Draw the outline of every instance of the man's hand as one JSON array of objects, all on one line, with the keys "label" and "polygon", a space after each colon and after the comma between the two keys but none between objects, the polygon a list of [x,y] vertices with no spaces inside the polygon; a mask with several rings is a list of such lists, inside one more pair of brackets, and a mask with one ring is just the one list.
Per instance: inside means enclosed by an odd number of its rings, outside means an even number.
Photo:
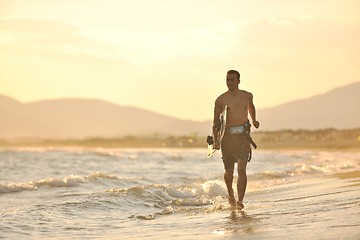
[{"label": "man's hand", "polygon": [[253,122],[253,126],[256,128],[259,128],[260,124],[258,121],[254,120]]},{"label": "man's hand", "polygon": [[207,136],[207,140],[206,140],[208,144],[208,145],[212,145],[214,142],[213,136],[209,136],[211,135]]}]

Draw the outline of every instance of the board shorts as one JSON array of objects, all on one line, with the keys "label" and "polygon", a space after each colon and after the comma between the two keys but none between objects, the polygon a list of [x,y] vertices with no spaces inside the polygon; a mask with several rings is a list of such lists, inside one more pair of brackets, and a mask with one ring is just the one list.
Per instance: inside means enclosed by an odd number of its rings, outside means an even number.
[{"label": "board shorts", "polygon": [[231,134],[227,129],[225,132],[225,134],[221,144],[221,147],[222,157],[225,169],[232,169],[234,168],[234,164],[236,163],[238,159],[246,162],[250,161],[251,157],[251,149],[249,140],[247,138],[244,133]]}]

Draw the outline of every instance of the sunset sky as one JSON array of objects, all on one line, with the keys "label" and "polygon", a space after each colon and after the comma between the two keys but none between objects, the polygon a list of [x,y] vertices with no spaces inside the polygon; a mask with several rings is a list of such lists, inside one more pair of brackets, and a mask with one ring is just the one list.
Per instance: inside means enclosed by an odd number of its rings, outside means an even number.
[{"label": "sunset sky", "polygon": [[241,74],[240,88],[253,92],[257,109],[271,107],[293,100],[309,97],[360,80],[360,0],[304,0],[300,1],[278,0],[225,0],[221,1],[209,0],[67,0],[0,0],[0,94],[25,102],[58,98],[93,98],[106,100],[117,104],[134,106],[185,119],[204,120],[212,118],[214,99],[226,90],[225,77],[227,69],[238,69]]}]

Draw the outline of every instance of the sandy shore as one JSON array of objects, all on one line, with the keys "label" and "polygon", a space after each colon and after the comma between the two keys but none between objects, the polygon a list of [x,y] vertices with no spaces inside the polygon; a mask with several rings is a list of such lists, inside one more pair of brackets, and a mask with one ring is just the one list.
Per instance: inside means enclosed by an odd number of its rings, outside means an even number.
[{"label": "sandy shore", "polygon": [[[217,211],[187,215],[168,216],[166,221],[173,222],[180,221],[183,228],[170,230],[165,227],[164,232],[171,232],[171,239],[189,240],[194,239],[283,239],[339,239],[358,240],[360,235],[360,171],[356,171],[322,176],[314,178],[297,180],[257,191],[249,191],[246,196],[245,211],[232,211],[228,209],[221,209]],[[150,238],[140,235],[138,239],[154,239],[163,237],[160,230]],[[154,222],[149,222],[147,227],[155,229],[160,227]]]},{"label": "sandy shore", "polygon": [[221,239],[332,239],[359,239],[360,233],[360,171],[354,171],[323,176],[315,178],[298,180],[280,185],[275,186],[259,191],[248,192],[246,196],[246,209],[241,212],[228,212],[214,213],[211,219],[214,223],[214,227],[210,231],[209,237],[215,235]]},{"label": "sandy shore", "polygon": [[[315,178],[297,180],[257,191],[249,191],[246,196],[245,211],[232,211],[228,209],[188,215],[167,216],[167,222],[181,222],[181,229],[164,229],[164,232],[171,232],[171,239],[189,240],[194,239],[283,239],[339,239],[358,240],[360,235],[360,194],[360,171],[356,171],[317,177]],[[154,239],[159,238],[163,235],[160,230],[150,238],[140,235],[138,239]],[[160,227],[154,222],[148,222],[148,227],[155,229]]]}]

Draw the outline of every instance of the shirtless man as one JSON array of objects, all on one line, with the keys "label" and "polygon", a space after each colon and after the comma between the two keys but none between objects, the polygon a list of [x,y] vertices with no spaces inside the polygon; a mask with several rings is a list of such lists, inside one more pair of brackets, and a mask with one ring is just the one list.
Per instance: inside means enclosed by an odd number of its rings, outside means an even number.
[{"label": "shirtless man", "polygon": [[[250,143],[245,134],[239,133],[231,133],[236,131],[230,131],[242,125],[249,124],[248,119],[248,112],[250,115],[254,126],[258,128],[260,124],[256,119],[256,111],[253,102],[253,95],[249,92],[239,89],[240,75],[238,71],[234,70],[229,70],[227,73],[226,80],[228,91],[218,97],[215,102],[213,128],[214,139],[217,139],[218,132],[215,126],[219,122],[219,117],[225,105],[228,106],[226,126],[225,134],[221,146],[222,156],[225,170],[224,177],[229,196],[229,203],[232,208],[236,208],[240,210],[244,208],[243,201],[247,184],[247,180],[246,169],[247,163],[250,159]],[[235,163],[237,163],[238,179],[237,183],[238,201],[235,200],[234,192],[232,187],[234,167]],[[215,141],[214,145],[215,149],[220,149],[220,143]]]}]

